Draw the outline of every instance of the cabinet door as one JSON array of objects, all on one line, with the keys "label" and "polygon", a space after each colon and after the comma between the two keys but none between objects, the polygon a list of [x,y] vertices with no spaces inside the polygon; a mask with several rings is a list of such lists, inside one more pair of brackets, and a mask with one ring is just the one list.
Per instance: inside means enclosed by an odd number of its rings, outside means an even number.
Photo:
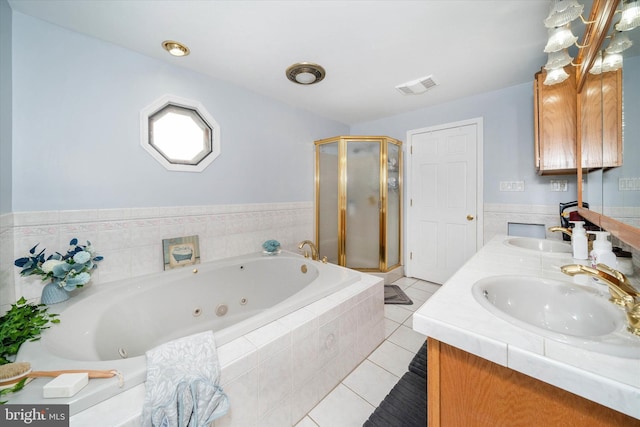
[{"label": "cabinet door", "polygon": [[534,87],[535,91],[534,97],[535,107],[535,143],[536,167],[539,174],[575,173],[576,169],[576,113],[577,109],[575,68],[567,67],[569,78],[561,83],[553,85],[543,85],[547,73],[543,70],[536,74]]},{"label": "cabinet door", "polygon": [[586,169],[586,172],[602,168],[603,164],[602,133],[603,120],[602,119],[603,112],[602,103],[602,74],[593,75],[589,73],[586,77],[582,92],[579,97],[581,138],[582,167]]},{"label": "cabinet door", "polygon": [[623,164],[622,153],[622,69],[615,71],[602,73],[602,116],[603,122],[602,131],[603,151],[602,149],[603,166],[607,168],[620,166]]},{"label": "cabinet door", "polygon": [[595,75],[589,74],[586,79],[584,88],[579,97],[580,101],[581,125],[582,165],[587,171],[595,169],[622,166],[622,70],[618,70]]}]

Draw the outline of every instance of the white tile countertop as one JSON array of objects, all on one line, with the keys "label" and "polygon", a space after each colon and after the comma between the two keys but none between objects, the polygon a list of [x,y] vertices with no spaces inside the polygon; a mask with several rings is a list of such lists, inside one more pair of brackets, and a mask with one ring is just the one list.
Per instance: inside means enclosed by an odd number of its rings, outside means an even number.
[{"label": "white tile countertop", "polygon": [[[559,271],[562,265],[575,263],[570,254],[546,253],[506,245],[507,236],[496,236],[479,251],[442,286],[440,290],[415,312],[413,319],[413,330],[495,363],[525,374],[633,417],[640,419],[640,338],[629,333],[623,337],[632,349],[637,347],[638,352],[632,351],[632,357],[620,357],[588,350],[578,346],[540,335],[529,328],[525,329],[496,316],[480,305],[474,298],[471,291],[473,284],[480,279],[492,276],[515,275],[536,277],[563,281],[583,285],[589,282],[584,275],[570,277]],[[637,277],[633,276],[632,280],[637,289]],[[624,317],[624,312],[620,308],[620,316]]]}]

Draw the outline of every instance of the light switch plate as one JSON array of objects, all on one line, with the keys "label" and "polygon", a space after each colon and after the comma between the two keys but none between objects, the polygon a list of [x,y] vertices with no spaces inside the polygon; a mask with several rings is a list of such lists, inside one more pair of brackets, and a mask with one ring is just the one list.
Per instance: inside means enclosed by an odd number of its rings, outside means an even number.
[{"label": "light switch plate", "polygon": [[518,192],[524,191],[524,181],[500,181],[500,191],[503,192],[520,191]]},{"label": "light switch plate", "polygon": [[556,192],[566,192],[568,189],[568,181],[566,180],[550,180],[551,190],[551,191]]},{"label": "light switch plate", "polygon": [[640,178],[619,178],[619,191],[640,191]]}]

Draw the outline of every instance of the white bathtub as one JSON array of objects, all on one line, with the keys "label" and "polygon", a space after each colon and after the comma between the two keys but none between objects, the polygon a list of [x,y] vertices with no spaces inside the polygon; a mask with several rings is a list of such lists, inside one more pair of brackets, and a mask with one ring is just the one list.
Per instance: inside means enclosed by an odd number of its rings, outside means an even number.
[{"label": "white bathtub", "polygon": [[[354,306],[364,298],[359,292],[367,290],[366,296],[376,295],[375,303],[369,302],[364,310],[365,316],[371,316],[371,310],[376,311],[374,319],[381,320],[382,316],[375,307],[383,308],[382,286],[379,280],[362,280],[366,275],[330,264],[313,261],[292,253],[284,252],[276,256],[266,256],[260,253],[192,266],[119,282],[103,284],[84,289],[67,302],[51,306],[50,312],[59,312],[61,322],[44,332],[40,341],[23,345],[16,360],[30,361],[34,369],[118,369],[124,376],[126,386],[119,388],[117,379],[91,380],[89,386],[70,399],[46,399],[51,403],[69,403],[72,416],[128,390],[141,385],[146,377],[145,351],[167,341],[206,330],[214,330],[221,360],[223,381],[225,377],[225,354],[234,353],[251,335],[260,336],[287,317],[298,317],[303,313],[317,312],[319,319],[329,311],[330,302],[347,302]],[[9,399],[9,403],[43,403],[40,388],[48,381],[39,379]],[[368,347],[384,337],[376,331]],[[380,292],[373,292],[368,288],[375,283]],[[377,329],[381,322],[368,322]],[[235,355],[229,359],[235,363],[239,360]],[[358,354],[371,350],[362,348]],[[254,350],[260,352],[259,343]]]}]

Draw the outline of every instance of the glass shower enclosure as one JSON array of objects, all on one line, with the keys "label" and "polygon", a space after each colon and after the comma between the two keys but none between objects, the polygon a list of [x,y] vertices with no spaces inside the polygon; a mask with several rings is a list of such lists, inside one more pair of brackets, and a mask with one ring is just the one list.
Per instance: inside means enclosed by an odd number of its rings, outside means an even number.
[{"label": "glass shower enclosure", "polygon": [[401,265],[402,189],[402,141],[384,136],[338,136],[315,141],[315,208],[316,241],[320,253],[333,263],[362,271],[375,272],[387,272]]}]

